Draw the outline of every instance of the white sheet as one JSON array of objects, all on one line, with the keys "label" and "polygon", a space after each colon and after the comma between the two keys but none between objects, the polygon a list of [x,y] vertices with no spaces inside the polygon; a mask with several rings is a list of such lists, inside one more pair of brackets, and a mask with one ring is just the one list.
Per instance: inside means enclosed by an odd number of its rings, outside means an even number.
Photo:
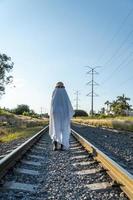
[{"label": "white sheet", "polygon": [[61,145],[62,143],[67,150],[69,147],[70,128],[70,121],[74,113],[72,106],[66,91],[65,88],[56,88],[53,93],[52,97],[50,115],[50,121],[49,130],[49,134],[52,140],[55,141],[59,142]]}]

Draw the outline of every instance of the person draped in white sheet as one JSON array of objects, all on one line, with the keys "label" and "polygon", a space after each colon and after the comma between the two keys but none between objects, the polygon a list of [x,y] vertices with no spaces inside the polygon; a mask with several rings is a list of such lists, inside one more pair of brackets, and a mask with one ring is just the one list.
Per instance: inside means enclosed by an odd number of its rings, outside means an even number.
[{"label": "person draped in white sheet", "polygon": [[64,150],[69,148],[70,126],[70,121],[74,113],[72,106],[67,93],[65,89],[64,85],[62,82],[58,82],[56,85],[55,89],[54,89],[51,102],[50,117],[49,134],[53,142],[53,150],[57,150],[57,146],[59,142],[61,148],[59,149]]}]

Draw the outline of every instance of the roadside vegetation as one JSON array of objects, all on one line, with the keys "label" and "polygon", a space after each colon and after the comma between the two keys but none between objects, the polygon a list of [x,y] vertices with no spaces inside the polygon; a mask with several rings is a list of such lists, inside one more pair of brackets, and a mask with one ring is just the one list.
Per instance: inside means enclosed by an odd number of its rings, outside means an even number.
[{"label": "roadside vegetation", "polygon": [[27,138],[33,135],[42,129],[42,128],[48,124],[48,119],[46,118],[42,118],[41,116],[35,117],[35,113],[33,116],[17,115],[10,112],[4,109],[0,109],[0,143],[9,142],[10,142],[17,139],[22,138]]},{"label": "roadside vegetation", "polygon": [[[133,116],[129,116],[130,112],[131,113],[133,114],[132,105],[129,104],[130,98],[127,97],[123,94],[122,96],[118,96],[115,100],[111,102],[107,101],[105,103],[105,107],[101,108],[101,110],[97,113],[94,112],[93,115],[86,115],[85,111],[83,112],[76,110],[76,114],[73,119],[72,122],[82,124],[94,126],[99,127],[103,127],[110,128],[127,131],[133,131]],[[91,110],[90,113],[92,113]],[[84,112],[84,116],[83,114]]]},{"label": "roadside vegetation", "polygon": [[43,128],[43,126],[36,126],[38,127],[24,128],[26,127],[16,128],[4,128],[0,130],[0,142],[2,143],[6,142],[10,142],[17,139],[22,138],[29,138],[29,137],[34,135],[35,134]]},{"label": "roadside vegetation", "polygon": [[118,117],[111,118],[107,117],[107,118],[100,119],[102,118],[97,119],[99,118],[83,117],[73,118],[72,122],[75,123],[81,124],[94,126],[99,127],[103,127],[116,129],[121,130],[129,131],[133,131],[133,117],[125,117],[119,116],[121,117],[116,116]]},{"label": "roadside vegetation", "polygon": [[[13,109],[10,109],[0,108],[0,143],[13,141],[14,140],[21,138],[26,138],[31,136],[36,133],[40,130],[47,124],[48,124],[48,114],[40,115],[34,112],[34,110],[30,109],[28,105],[22,104]],[[1,54],[0,52],[0,99],[5,94],[6,86],[10,84],[14,87],[16,87],[13,83],[13,76],[11,75],[12,69],[13,71],[14,64],[11,59],[12,58],[8,56],[5,54]]]},{"label": "roadside vegetation", "polygon": [[5,89],[6,85],[13,83],[13,76],[10,74],[12,71],[14,64],[11,59],[12,58],[8,56],[5,54],[1,54],[0,52],[0,98],[4,93],[5,95]]}]

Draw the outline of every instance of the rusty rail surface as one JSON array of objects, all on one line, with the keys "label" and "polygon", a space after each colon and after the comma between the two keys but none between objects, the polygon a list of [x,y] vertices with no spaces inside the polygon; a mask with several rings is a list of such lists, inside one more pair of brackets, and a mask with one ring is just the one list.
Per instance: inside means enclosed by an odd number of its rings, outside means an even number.
[{"label": "rusty rail surface", "polygon": [[133,176],[129,173],[123,168],[114,161],[111,159],[105,154],[93,145],[81,136],[75,131],[72,128],[72,134],[81,144],[87,151],[93,155],[94,159],[100,162],[100,163],[107,172],[112,179],[118,183],[120,187],[128,197],[129,199],[133,200]]},{"label": "rusty rail surface", "polygon": [[0,178],[2,178],[7,172],[10,168],[14,166],[14,165],[31,147],[43,134],[45,132],[48,130],[48,126],[47,126],[44,128],[32,137],[22,144],[17,148],[7,155],[2,159],[0,161]]}]

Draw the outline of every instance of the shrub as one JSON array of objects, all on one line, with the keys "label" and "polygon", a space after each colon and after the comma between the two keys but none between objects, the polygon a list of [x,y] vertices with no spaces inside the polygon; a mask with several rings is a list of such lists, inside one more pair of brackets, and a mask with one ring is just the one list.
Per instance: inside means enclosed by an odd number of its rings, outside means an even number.
[{"label": "shrub", "polygon": [[75,110],[75,113],[73,117],[86,116],[88,116],[87,112],[83,110]]}]

